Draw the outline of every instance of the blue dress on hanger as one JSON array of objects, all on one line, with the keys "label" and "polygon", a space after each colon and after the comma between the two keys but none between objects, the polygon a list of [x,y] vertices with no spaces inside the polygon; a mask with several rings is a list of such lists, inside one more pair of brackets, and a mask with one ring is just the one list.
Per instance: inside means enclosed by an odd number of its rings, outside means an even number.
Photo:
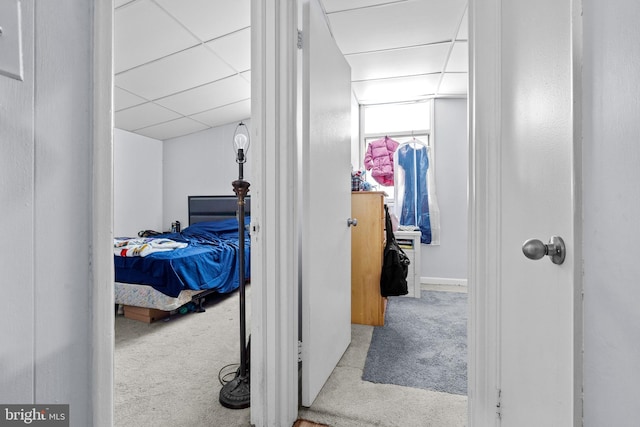
[{"label": "blue dress on hanger", "polygon": [[403,169],[405,174],[404,185],[404,196],[401,214],[399,221],[401,225],[413,225],[418,227],[421,232],[421,243],[430,244],[432,240],[427,182],[427,172],[429,165],[427,147],[423,146],[417,149],[411,146],[411,144],[406,144],[397,150],[398,165]]}]

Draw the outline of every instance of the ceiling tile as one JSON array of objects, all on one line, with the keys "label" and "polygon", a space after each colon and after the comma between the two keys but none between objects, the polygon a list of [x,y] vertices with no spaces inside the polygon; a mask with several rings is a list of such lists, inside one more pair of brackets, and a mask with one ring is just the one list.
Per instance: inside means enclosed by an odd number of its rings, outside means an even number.
[{"label": "ceiling tile", "polygon": [[144,104],[126,109],[115,113],[115,127],[129,131],[133,131],[180,117],[180,115],[161,106],[154,103],[149,102]]},{"label": "ceiling tile", "polygon": [[369,53],[349,55],[345,57],[352,67],[352,81],[386,78],[396,76],[406,76],[442,72],[443,68],[451,43],[441,43],[432,45],[409,48],[389,50]]},{"label": "ceiling tile", "polygon": [[114,0],[114,8],[117,8],[122,6],[128,3],[135,1],[136,0]]},{"label": "ceiling tile", "polygon": [[203,41],[207,41],[238,30],[250,26],[250,0],[191,0],[187,1],[183,0],[156,0],[157,2],[183,24],[189,28],[198,37]]},{"label": "ceiling tile", "polygon": [[201,112],[249,98],[251,89],[250,84],[237,74],[230,77],[196,88],[174,95],[158,100],[157,103],[185,115],[190,115]]},{"label": "ceiling tile", "polygon": [[352,87],[357,98],[360,104],[368,104],[405,101],[419,99],[423,99],[431,95],[435,94],[441,73],[435,74],[377,80],[371,80],[359,82],[353,82]]},{"label": "ceiling tile", "polygon": [[445,73],[443,77],[442,81],[440,85],[439,93],[444,95],[449,94],[467,94],[468,88],[468,73]]},{"label": "ceiling tile", "polygon": [[116,86],[114,88],[114,107],[115,111],[118,111],[124,109],[147,102],[145,99],[131,93]]},{"label": "ceiling tile", "polygon": [[222,61],[205,47],[199,45],[125,72],[115,76],[115,83],[119,86],[147,99],[152,100],[208,83],[234,74],[234,70]]},{"label": "ceiling tile", "polygon": [[466,0],[421,0],[394,3],[381,6],[335,13],[328,15],[333,34],[341,50],[345,54],[379,50],[449,41],[455,36],[461,17],[466,6]]},{"label": "ceiling tile", "polygon": [[216,39],[205,44],[210,48],[217,53],[220,57],[237,71],[241,72],[250,69],[251,65],[251,32],[250,27]]},{"label": "ceiling tile", "polygon": [[347,10],[368,7],[385,4],[392,3],[403,2],[408,0],[320,0],[323,6],[326,13],[330,13]]},{"label": "ceiling tile", "polygon": [[446,68],[446,72],[468,72],[468,42],[465,41],[461,42],[457,41],[459,42],[455,42],[448,62]]},{"label": "ceiling tile", "polygon": [[218,126],[224,124],[245,120],[251,117],[251,100],[247,99],[242,101],[217,108],[190,116],[194,119],[207,124],[212,127]]},{"label": "ceiling tile", "polygon": [[466,8],[461,23],[459,31],[456,38],[458,40],[468,40],[468,8]]},{"label": "ceiling tile", "polygon": [[148,0],[141,0],[116,9],[114,21],[114,52],[115,72],[117,73],[184,49],[197,43],[197,40],[163,11],[152,2]]},{"label": "ceiling tile", "polygon": [[136,133],[156,139],[163,140],[185,135],[203,130],[208,128],[208,126],[186,117],[177,119],[141,129],[137,130]]}]

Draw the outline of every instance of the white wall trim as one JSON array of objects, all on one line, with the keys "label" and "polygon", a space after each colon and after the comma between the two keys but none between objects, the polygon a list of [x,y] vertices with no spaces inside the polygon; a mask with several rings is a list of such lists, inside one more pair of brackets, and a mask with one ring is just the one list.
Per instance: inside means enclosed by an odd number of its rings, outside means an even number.
[{"label": "white wall trim", "polygon": [[584,300],[583,296],[584,288],[583,276],[584,272],[583,237],[583,167],[583,74],[583,42],[584,38],[583,25],[583,0],[572,0],[572,30],[571,35],[572,59],[573,143],[573,211],[574,261],[573,265],[574,291],[574,391],[574,423],[582,426],[584,413],[584,371],[583,366],[584,358]]},{"label": "white wall trim", "polygon": [[251,371],[251,422],[257,427],[275,427],[292,425],[297,418],[298,404],[298,374],[297,351],[298,329],[298,255],[296,194],[297,190],[296,86],[297,82],[297,2],[282,0],[251,0],[252,52],[252,153],[249,157],[254,180],[251,184],[252,206],[252,245],[251,268],[252,272]]},{"label": "white wall trim", "polygon": [[499,267],[500,217],[500,111],[501,29],[501,0],[469,0],[469,67],[470,71],[469,94],[469,224],[468,296],[469,300],[468,345],[468,410],[470,427],[493,426],[499,422],[496,414],[497,392],[499,385],[499,372],[498,299],[500,283]]},{"label": "white wall trim", "polygon": [[113,18],[114,8],[112,0],[93,2],[93,88],[93,129],[92,168],[93,172],[92,187],[92,241],[91,245],[92,303],[92,349],[91,410],[93,427],[109,427],[113,425],[114,329],[114,281],[112,244],[113,240],[113,57]]},{"label": "white wall trim", "polygon": [[433,285],[463,286],[466,287],[468,284],[468,280],[461,278],[449,278],[427,277],[420,277],[420,284]]}]

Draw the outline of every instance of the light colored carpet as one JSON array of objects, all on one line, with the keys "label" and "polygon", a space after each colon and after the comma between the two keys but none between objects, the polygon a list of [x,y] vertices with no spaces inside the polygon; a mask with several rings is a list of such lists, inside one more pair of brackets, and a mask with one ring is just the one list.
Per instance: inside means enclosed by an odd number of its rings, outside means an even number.
[{"label": "light colored carpet", "polygon": [[[226,364],[239,362],[239,297],[238,292],[214,302],[208,302],[205,313],[191,313],[165,321],[159,321],[149,324],[117,316],[115,324],[115,374],[114,397],[115,408],[114,423],[116,427],[147,426],[162,427],[166,426],[187,427],[212,426],[229,427],[245,427],[250,425],[250,409],[235,410],[224,408],[218,401],[221,385],[218,379],[218,373]],[[247,304],[247,318],[250,319],[250,304]]]},{"label": "light colored carpet", "polygon": [[[170,426],[183,427],[217,426],[224,427],[250,427],[250,409],[233,410],[222,407],[218,402],[219,390],[218,372],[225,364],[239,362],[238,294],[236,293],[214,304],[208,303],[206,313],[193,313],[170,320],[148,324],[117,316],[116,323],[114,400],[115,404],[115,427],[146,426],[161,427]],[[311,408],[300,408],[300,418],[334,427],[396,426],[407,427],[462,427],[467,425],[467,396],[453,395],[406,387],[365,382],[361,378],[373,328],[369,326],[352,325],[352,342]],[[250,303],[246,314],[250,320]]]},{"label": "light colored carpet", "polygon": [[360,427],[369,426],[392,427],[463,427],[467,425],[467,397],[463,396],[394,385],[369,383],[361,379],[373,330],[372,326],[352,325],[352,342],[320,393],[310,408],[302,408],[299,412],[300,417],[312,421],[326,424],[332,427]]}]

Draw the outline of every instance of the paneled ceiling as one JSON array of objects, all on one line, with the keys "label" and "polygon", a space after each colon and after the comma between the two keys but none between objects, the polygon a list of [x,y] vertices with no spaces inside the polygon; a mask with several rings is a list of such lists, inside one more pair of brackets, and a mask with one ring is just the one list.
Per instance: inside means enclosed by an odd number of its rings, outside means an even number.
[{"label": "paneled ceiling", "polygon": [[[157,139],[164,140],[239,121],[250,117],[250,0],[115,0],[114,58],[115,78],[115,127]],[[448,95],[466,95],[468,64],[467,0],[321,0],[331,32],[352,69],[352,89],[359,104],[369,104],[413,101]]]}]

